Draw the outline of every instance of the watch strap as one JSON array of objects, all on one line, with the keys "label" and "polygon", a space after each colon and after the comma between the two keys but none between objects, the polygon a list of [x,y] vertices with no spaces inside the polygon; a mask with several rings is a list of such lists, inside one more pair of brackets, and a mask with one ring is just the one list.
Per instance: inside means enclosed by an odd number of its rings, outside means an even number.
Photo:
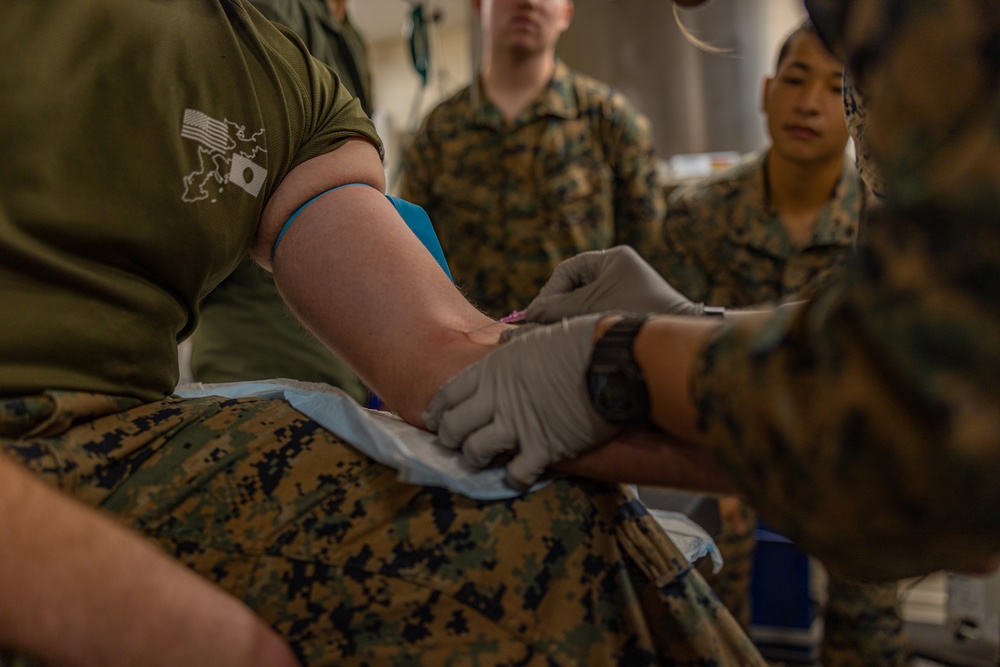
[{"label": "watch strap", "polygon": [[703,313],[702,312],[703,316],[710,317],[725,317],[726,313],[726,308],[722,306],[716,306],[704,305],[702,309]]},{"label": "watch strap", "polygon": [[[637,316],[629,315],[612,325],[595,344],[588,370],[588,387],[592,404],[602,417],[613,423],[623,423],[648,420],[650,407],[648,391],[643,374],[635,360],[633,350],[635,338],[648,319],[648,315]],[[605,384],[599,378],[613,376],[620,385],[619,389],[627,391],[630,399],[628,407],[610,406],[601,391]]]},{"label": "watch strap", "polygon": [[635,364],[632,346],[639,331],[648,319],[648,316],[630,316],[623,318],[611,326],[596,343],[591,358],[591,364],[612,364],[624,362]]}]

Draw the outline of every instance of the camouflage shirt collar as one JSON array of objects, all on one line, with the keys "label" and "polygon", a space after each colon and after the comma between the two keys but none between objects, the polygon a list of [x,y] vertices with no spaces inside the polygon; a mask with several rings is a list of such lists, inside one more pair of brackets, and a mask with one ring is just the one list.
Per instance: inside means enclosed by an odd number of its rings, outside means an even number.
[{"label": "camouflage shirt collar", "polygon": [[[734,207],[735,218],[729,228],[732,241],[738,245],[757,249],[777,258],[786,258],[804,250],[794,247],[770,201],[766,167],[768,151],[751,158],[746,165],[746,181],[739,196],[743,198],[743,206]],[[812,238],[806,247],[836,246],[845,247],[853,246],[856,241],[863,196],[857,175],[849,160],[845,159],[840,178],[829,199],[817,219]]]},{"label": "camouflage shirt collar", "polygon": [[813,236],[812,245],[835,245],[849,247],[856,243],[860,226],[860,219],[864,210],[865,189],[857,171],[851,160],[845,157],[839,180],[829,201],[817,220]]},{"label": "camouflage shirt collar", "polygon": [[[542,118],[553,116],[568,119],[576,118],[579,113],[573,81],[572,70],[560,60],[556,59],[553,75],[548,84],[534,101],[521,112],[512,125],[517,126],[528,124]],[[474,85],[470,89],[470,103],[474,110],[473,121],[476,125],[500,129],[504,125],[502,115],[493,103],[488,100],[483,89],[482,76],[478,74]]]}]

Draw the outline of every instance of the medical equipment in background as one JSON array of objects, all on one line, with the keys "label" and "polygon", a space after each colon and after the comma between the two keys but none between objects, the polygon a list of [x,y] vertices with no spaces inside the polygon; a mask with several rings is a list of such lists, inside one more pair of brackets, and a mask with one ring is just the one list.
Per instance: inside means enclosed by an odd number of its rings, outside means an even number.
[{"label": "medical equipment in background", "polygon": [[930,664],[951,667],[994,667],[1000,663],[1000,571],[986,576],[971,576],[948,572],[939,572],[900,583],[900,598],[908,650],[912,657],[926,662],[914,661],[915,665]]},{"label": "medical equipment in background", "polygon": [[421,79],[421,89],[426,88],[429,59],[429,44],[427,30],[422,3],[415,2],[412,7],[408,29],[408,41],[412,64],[417,72]]},{"label": "medical equipment in background", "polygon": [[407,135],[411,135],[415,130],[427,85],[430,60],[430,50],[427,23],[425,19],[423,2],[408,0],[412,6],[405,35],[407,39],[412,64],[420,79],[420,85],[415,94],[407,117],[406,126]]},{"label": "medical equipment in background", "polygon": [[[421,113],[431,68],[431,54],[429,25],[436,25],[443,21],[444,13],[437,8],[425,14],[424,3],[417,0],[405,0],[411,7],[409,19],[404,29],[404,36],[408,45],[411,63],[420,80],[420,84],[411,103],[405,124],[405,136],[409,137],[414,134],[421,119]],[[389,176],[387,191],[394,192],[402,166],[401,160],[393,169]]]}]

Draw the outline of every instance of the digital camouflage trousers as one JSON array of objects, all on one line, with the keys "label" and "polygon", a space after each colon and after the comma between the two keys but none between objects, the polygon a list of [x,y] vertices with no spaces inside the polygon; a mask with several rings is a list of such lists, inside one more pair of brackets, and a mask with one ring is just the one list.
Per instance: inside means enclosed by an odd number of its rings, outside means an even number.
[{"label": "digital camouflage trousers", "polygon": [[639,502],[625,488],[572,478],[559,479],[541,491],[506,501],[475,501],[441,489],[397,483],[394,471],[367,458],[282,401],[259,399],[169,399],[151,404],[85,393],[49,392],[43,395],[0,400],[0,447],[67,494],[107,512],[135,530],[156,540],[166,552],[245,602],[286,639],[304,665],[628,665],[764,665],[738,624]]}]

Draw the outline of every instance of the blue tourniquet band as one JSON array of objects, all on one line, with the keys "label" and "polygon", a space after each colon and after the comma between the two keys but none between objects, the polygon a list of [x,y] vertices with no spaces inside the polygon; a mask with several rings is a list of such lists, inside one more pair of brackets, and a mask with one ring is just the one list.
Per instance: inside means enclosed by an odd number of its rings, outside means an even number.
[{"label": "blue tourniquet band", "polygon": [[[439,241],[429,217],[424,209],[419,206],[398,198],[386,195],[387,198],[410,229],[434,258],[451,280],[452,276]],[[272,247],[272,259],[281,240],[293,222],[301,212],[318,199],[328,193],[341,188],[353,186],[371,187],[362,183],[352,183],[332,188],[320,193],[310,199],[299,207],[287,220],[280,231]]]},{"label": "blue tourniquet band", "polygon": [[387,198],[410,229],[439,264],[451,281],[453,279],[441,245],[428,215],[422,207],[402,199],[387,195]]}]

